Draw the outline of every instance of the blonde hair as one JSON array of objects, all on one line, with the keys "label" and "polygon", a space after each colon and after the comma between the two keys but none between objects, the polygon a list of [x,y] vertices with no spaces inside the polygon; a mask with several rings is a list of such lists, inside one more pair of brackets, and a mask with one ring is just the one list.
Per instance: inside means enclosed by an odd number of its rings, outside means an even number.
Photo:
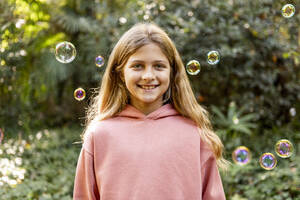
[{"label": "blonde hair", "polygon": [[[225,169],[228,162],[222,157],[223,145],[218,136],[214,133],[208,116],[208,112],[201,106],[198,103],[194,95],[187,76],[184,65],[176,48],[172,41],[164,31],[154,23],[138,23],[126,32],[122,36],[115,46],[109,58],[106,69],[103,76],[100,90],[92,100],[91,106],[87,109],[87,115],[86,124],[88,125],[95,120],[103,120],[112,117],[122,111],[128,102],[129,96],[127,89],[122,79],[123,74],[122,72],[123,68],[130,56],[136,52],[141,47],[150,43],[155,43],[160,47],[168,59],[171,67],[170,82],[171,97],[170,97],[169,101],[182,116],[189,118],[195,122],[199,130],[199,134],[203,141],[209,144],[217,160],[217,163],[220,168]],[[85,130],[80,138],[84,139]],[[164,99],[166,98],[164,93]]]}]

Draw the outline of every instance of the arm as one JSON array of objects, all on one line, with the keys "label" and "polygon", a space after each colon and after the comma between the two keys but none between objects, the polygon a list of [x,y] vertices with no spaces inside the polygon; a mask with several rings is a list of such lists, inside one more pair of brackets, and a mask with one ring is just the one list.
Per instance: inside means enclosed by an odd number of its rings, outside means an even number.
[{"label": "arm", "polygon": [[89,129],[86,133],[81,151],[78,160],[75,177],[73,195],[73,200],[100,200],[100,195],[98,189],[95,172],[94,163],[94,136],[93,132]]},{"label": "arm", "polygon": [[212,153],[204,163],[203,163],[201,171],[202,183],[202,199],[205,200],[226,200],[220,175],[217,166],[215,157],[214,157]]},{"label": "arm", "polygon": [[98,190],[95,175],[94,168],[93,155],[85,150],[86,149],[82,148],[79,157],[77,165],[75,178],[73,195],[73,199],[76,200],[100,200],[100,196]]}]

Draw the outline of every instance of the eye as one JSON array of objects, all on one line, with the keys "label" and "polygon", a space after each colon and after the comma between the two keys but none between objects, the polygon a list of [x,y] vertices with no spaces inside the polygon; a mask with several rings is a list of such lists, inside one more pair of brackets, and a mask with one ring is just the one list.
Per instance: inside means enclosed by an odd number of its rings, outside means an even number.
[{"label": "eye", "polygon": [[137,64],[132,66],[134,68],[141,68],[143,66],[141,64]]},{"label": "eye", "polygon": [[158,65],[155,65],[156,68],[164,68],[164,65],[156,64]]}]

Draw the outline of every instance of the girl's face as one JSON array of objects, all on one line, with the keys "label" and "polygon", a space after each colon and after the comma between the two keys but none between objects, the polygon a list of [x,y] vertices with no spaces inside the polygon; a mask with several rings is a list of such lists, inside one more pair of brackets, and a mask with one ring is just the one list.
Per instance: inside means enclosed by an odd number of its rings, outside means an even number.
[{"label": "girl's face", "polygon": [[169,62],[167,58],[158,45],[154,43],[150,43],[138,49],[134,54],[130,56],[127,62],[124,67],[124,80],[127,88],[130,94],[131,104],[134,106],[142,108],[149,107],[160,107],[163,103],[163,95],[167,90],[169,86],[170,80],[170,72],[171,68]]}]

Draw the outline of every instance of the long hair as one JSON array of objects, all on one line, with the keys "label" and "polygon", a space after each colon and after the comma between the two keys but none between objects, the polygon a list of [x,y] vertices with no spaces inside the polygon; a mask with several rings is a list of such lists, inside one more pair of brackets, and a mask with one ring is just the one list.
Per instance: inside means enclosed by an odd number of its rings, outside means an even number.
[{"label": "long hair", "polygon": [[[160,47],[168,59],[171,67],[170,80],[170,85],[168,90],[163,96],[164,102],[169,101],[182,116],[189,118],[195,122],[202,140],[209,144],[217,160],[217,163],[220,168],[225,169],[227,164],[227,162],[222,155],[224,147],[220,139],[214,132],[211,125],[207,111],[200,105],[198,103],[193,93],[184,65],[176,48],[172,41],[164,31],[154,23],[138,23],[122,35],[122,36],[115,46],[108,60],[107,66],[103,76],[100,88],[92,100],[91,104],[87,111],[86,127],[93,121],[100,121],[114,116],[123,110],[128,102],[129,94],[124,82],[122,80],[123,73],[122,75],[123,68],[130,56],[136,52],[141,47],[150,43],[155,43]],[[81,137],[83,141],[86,128]]]}]

